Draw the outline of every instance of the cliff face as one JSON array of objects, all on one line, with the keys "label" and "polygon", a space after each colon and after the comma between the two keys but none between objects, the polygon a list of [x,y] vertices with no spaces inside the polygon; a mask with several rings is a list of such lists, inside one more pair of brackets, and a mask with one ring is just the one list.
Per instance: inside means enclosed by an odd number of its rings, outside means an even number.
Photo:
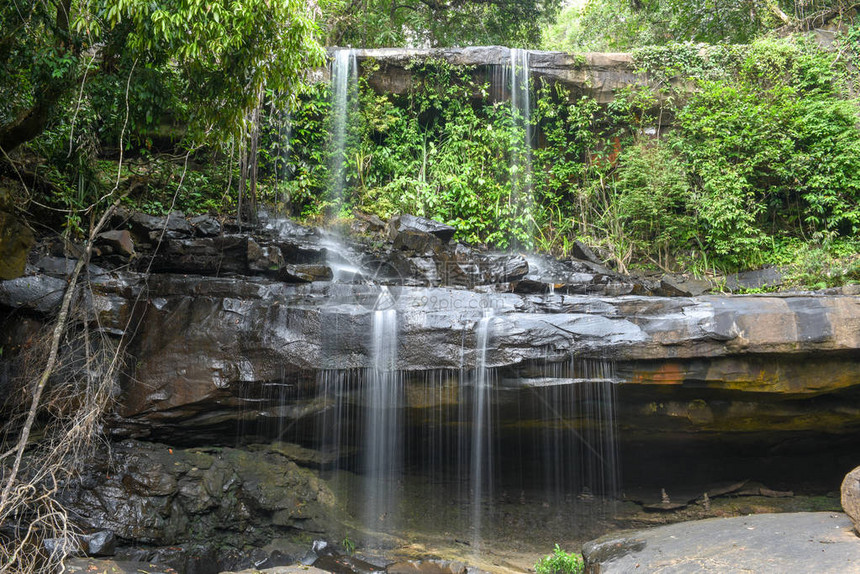
[{"label": "cliff face", "polygon": [[[85,527],[113,532],[129,547],[124,555],[188,565],[206,559],[219,567],[300,556],[309,536],[343,536],[342,504],[355,516],[375,486],[368,469],[373,436],[389,439],[393,483],[413,502],[427,499],[425,480],[441,491],[440,500],[453,500],[476,487],[475,468],[489,468],[498,492],[484,491],[487,498],[519,492],[560,503],[620,494],[618,476],[625,489],[659,489],[749,479],[787,490],[806,484],[827,485],[857,463],[860,428],[860,300],[842,295],[662,297],[660,284],[613,273],[595,262],[478,251],[450,242],[450,230],[405,217],[382,233],[338,237],[277,219],[248,234],[209,218],[156,218],[124,212],[100,239],[80,298],[87,327],[124,346],[125,366],[108,425],[115,440],[111,454],[96,452],[88,471],[65,491],[64,499]],[[18,359],[57,310],[73,260],[55,256],[48,238],[32,252],[25,276],[0,282],[4,389],[19,371]],[[469,459],[469,447],[485,443],[484,459]],[[273,540],[259,560],[248,549]],[[51,384],[64,385],[61,371]]]},{"label": "cliff face", "polygon": [[[570,92],[571,101],[584,96],[594,98],[600,105],[614,101],[617,89],[636,87],[652,89],[658,101],[665,96],[658,89],[658,84],[645,73],[638,71],[631,53],[586,53],[577,55],[560,52],[532,51],[528,52],[529,77],[531,82],[543,82],[562,83]],[[491,77],[492,69],[512,65],[511,48],[494,46],[439,49],[363,49],[354,51],[361,75],[367,79],[370,86],[380,93],[403,94],[414,88],[413,70],[426,61],[435,60],[472,69],[476,79],[484,81]],[[684,84],[681,80],[673,80],[676,88],[694,88]]]},{"label": "cliff face", "polygon": [[[275,221],[255,235],[201,229],[178,217],[160,246],[152,238],[164,221],[137,215],[115,223],[137,249],[132,260],[103,239],[99,267],[91,271],[91,324],[114,338],[124,334],[130,358],[118,407],[118,428],[139,436],[160,427],[191,429],[243,418],[265,386],[284,383],[301,387],[305,398],[313,396],[324,372],[368,370],[373,360],[372,319],[382,307],[396,312],[397,369],[416,385],[427,372],[475,370],[478,353],[476,327],[482,317],[490,317],[485,361],[507,388],[532,388],[566,379],[551,373],[568,372],[577,361],[598,360],[612,362],[615,381],[634,403],[631,427],[659,428],[659,421],[683,421],[691,428],[726,432],[796,428],[829,432],[854,429],[854,407],[810,413],[798,420],[790,408],[779,421],[774,404],[855,391],[860,379],[860,302],[856,297],[831,295],[652,297],[653,285],[618,275],[585,260],[552,261],[513,254],[491,254],[448,243],[425,231],[403,231],[385,244],[336,239],[317,230]],[[21,324],[49,316],[57,306],[71,262],[50,256],[38,258],[27,276],[0,283],[7,348],[13,350],[27,331]],[[742,409],[713,408],[707,400],[714,397],[745,405]],[[676,391],[679,397],[653,406],[647,388],[663,397]]]}]

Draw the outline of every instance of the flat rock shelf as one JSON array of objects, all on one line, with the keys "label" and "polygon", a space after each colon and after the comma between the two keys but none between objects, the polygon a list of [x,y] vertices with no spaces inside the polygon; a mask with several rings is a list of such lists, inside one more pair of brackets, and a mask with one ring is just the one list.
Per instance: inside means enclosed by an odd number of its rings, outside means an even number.
[{"label": "flat rock shelf", "polygon": [[717,518],[674,524],[651,529],[612,534],[588,543],[583,547],[587,574],[615,574],[636,572],[684,574],[689,573],[719,573],[754,572],[759,574],[797,572],[842,574],[860,571],[860,540],[854,532],[850,519],[844,513],[826,512],[763,514],[729,518]]}]

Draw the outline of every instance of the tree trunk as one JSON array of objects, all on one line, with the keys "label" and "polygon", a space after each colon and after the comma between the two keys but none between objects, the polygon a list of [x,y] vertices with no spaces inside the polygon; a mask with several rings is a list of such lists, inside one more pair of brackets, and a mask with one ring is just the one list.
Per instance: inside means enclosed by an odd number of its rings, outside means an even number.
[{"label": "tree trunk", "polygon": [[[0,126],[0,148],[8,154],[22,144],[32,140],[43,132],[46,126],[52,110],[71,84],[70,78],[75,74],[67,73],[65,78],[50,79],[42,85],[37,85],[35,89],[35,102],[32,107],[22,112],[13,120],[7,124]],[[60,0],[57,4],[53,32],[53,43],[58,49],[74,52],[70,36],[70,22],[71,0]]]},{"label": "tree trunk", "polygon": [[40,135],[46,126],[51,112],[65,90],[54,87],[41,94],[38,98],[34,106],[20,114],[16,119],[0,128],[0,147],[7,153]]}]

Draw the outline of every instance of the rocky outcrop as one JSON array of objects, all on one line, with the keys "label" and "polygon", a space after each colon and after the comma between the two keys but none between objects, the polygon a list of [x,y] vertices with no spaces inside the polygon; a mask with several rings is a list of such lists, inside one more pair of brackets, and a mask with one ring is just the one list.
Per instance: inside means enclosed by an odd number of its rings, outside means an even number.
[{"label": "rocky outcrop", "polygon": [[[798,480],[827,484],[857,463],[860,427],[860,299],[844,295],[663,297],[654,291],[684,291],[616,274],[596,261],[482,251],[456,243],[443,228],[405,218],[386,227],[368,219],[359,236],[337,236],[285,220],[269,219],[251,234],[215,218],[151,217],[123,212],[100,240],[77,300],[86,312],[76,315],[94,331],[124,346],[125,367],[107,428],[115,441],[113,467],[101,452],[89,471],[66,491],[66,501],[88,531],[114,531],[120,542],[117,561],[155,561],[188,571],[192,563],[234,569],[297,553],[290,544],[319,531],[338,532],[329,490],[312,471],[363,472],[376,339],[389,338],[397,349],[398,428],[384,431],[402,434],[409,465],[432,459],[441,475],[468,475],[459,446],[473,440],[477,380],[487,380],[498,484],[545,485],[544,476],[554,476],[573,495],[593,496],[577,473],[578,448],[595,454],[601,474],[620,456],[625,475],[652,492],[678,492],[672,481],[757,480],[776,490],[791,491]],[[0,390],[5,392],[17,369],[16,354],[29,346],[56,312],[75,260],[60,257],[47,238],[31,254],[26,276],[0,282]],[[273,442],[277,445],[240,450],[227,447]],[[249,547],[266,547],[266,556],[246,554]],[[386,317],[391,332],[375,331]],[[354,484],[348,497],[366,496]],[[128,442],[129,437],[171,444]]]},{"label": "rocky outcrop", "polygon": [[[780,427],[843,431],[857,427],[852,403],[800,417],[796,400],[855,391],[860,380],[860,299],[848,296],[745,296],[659,297],[630,294],[648,292],[649,286],[615,274],[593,262],[482,252],[446,242],[426,230],[402,227],[393,242],[365,244],[280,220],[270,220],[260,232],[250,236],[223,224],[219,236],[200,230],[175,214],[163,219],[127,214],[118,219],[115,238],[128,246],[96,260],[106,268],[90,268],[88,299],[93,326],[115,338],[124,334],[130,361],[118,410],[125,433],[146,434],[157,426],[209,427],[248,416],[244,409],[271,385],[288,384],[312,390],[325,372],[363,370],[372,364],[372,318],[379,306],[396,309],[398,368],[417,381],[430,371],[467,372],[476,367],[477,323],[490,316],[486,364],[507,387],[534,388],[568,381],[571,362],[590,359],[611,361],[616,382],[622,384],[634,428],[652,427],[728,432]],[[49,316],[58,305],[72,261],[49,256],[39,259],[32,275],[0,283],[0,303],[8,309],[26,311],[29,318]],[[681,394],[656,401],[633,388],[678,389]],[[16,311],[5,320],[11,350],[22,318]],[[109,270],[126,251],[122,269]],[[132,233],[134,245],[130,247],[123,229]]]},{"label": "rocky outcrop", "polygon": [[[666,95],[656,89],[657,85],[644,73],[638,70],[631,53],[590,53],[576,54],[530,50],[528,56],[531,82],[540,81],[560,83],[570,90],[570,99],[578,99],[583,96],[592,97],[599,103],[606,104],[614,100],[617,89],[633,86],[652,89],[656,98],[661,99]],[[430,60],[442,60],[456,66],[473,68],[476,79],[483,83],[488,77],[488,69],[512,65],[511,49],[497,46],[437,49],[408,49],[392,48],[355,50],[356,58],[371,87],[380,93],[399,94],[407,93],[413,87],[413,71],[417,64]],[[679,79],[676,87],[683,87],[683,82]],[[365,67],[371,68],[373,72],[364,72]]]},{"label": "rocky outcrop", "polygon": [[182,572],[212,572],[254,566],[272,566],[293,563],[306,549],[292,541],[323,532],[338,533],[333,494],[313,472],[298,467],[288,453],[275,447],[240,450],[228,448],[180,449],[159,444],[124,441],[98,452],[82,480],[67,486],[62,495],[65,508],[74,513],[81,526],[115,533],[128,544],[116,553],[119,560],[154,561]]}]

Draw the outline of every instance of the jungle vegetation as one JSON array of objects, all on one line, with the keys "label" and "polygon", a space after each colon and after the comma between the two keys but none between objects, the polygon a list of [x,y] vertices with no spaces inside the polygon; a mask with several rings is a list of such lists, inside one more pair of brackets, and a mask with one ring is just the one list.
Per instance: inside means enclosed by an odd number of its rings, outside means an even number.
[{"label": "jungle vegetation", "polygon": [[[386,3],[369,0],[328,0],[307,5],[299,0],[163,0],[42,0],[29,4],[13,0],[0,6],[0,174],[22,210],[74,237],[83,235],[92,216],[116,198],[148,212],[208,212],[252,218],[258,201],[317,223],[334,210],[347,219],[356,208],[386,217],[398,212],[417,213],[455,224],[461,240],[501,248],[537,249],[564,255],[576,238],[588,242],[616,267],[717,274],[762,265],[820,261],[796,270],[798,282],[818,286],[858,280],[856,232],[860,226],[860,142],[857,98],[860,37],[856,6],[842,0],[817,0],[813,3],[760,0],[724,4],[668,0],[591,0],[587,2],[480,0]],[[533,82],[531,129],[537,142],[528,174],[510,158],[523,155],[522,123],[473,73],[434,61],[416,62],[414,74],[426,88],[401,96],[375,93],[363,78],[347,132],[345,198],[330,197],[330,89],[315,73],[325,63],[325,46],[454,46],[505,43],[529,48],[632,51],[638,69],[661,85],[660,91],[625,89],[609,106],[571,97],[561,86]],[[532,200],[517,200],[524,182]],[[810,31],[819,25],[830,28],[825,36]]]}]

